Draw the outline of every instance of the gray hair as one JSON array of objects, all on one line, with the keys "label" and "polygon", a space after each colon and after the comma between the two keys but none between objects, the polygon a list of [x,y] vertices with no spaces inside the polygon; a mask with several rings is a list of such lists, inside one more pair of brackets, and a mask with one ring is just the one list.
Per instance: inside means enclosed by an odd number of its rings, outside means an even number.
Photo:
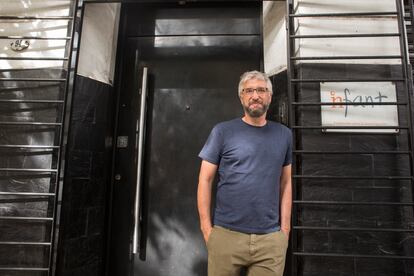
[{"label": "gray hair", "polygon": [[255,70],[253,71],[248,71],[244,73],[241,75],[239,84],[238,88],[238,92],[239,96],[240,96],[243,89],[243,86],[246,81],[254,79],[257,80],[261,80],[266,81],[267,85],[267,89],[269,90],[271,94],[273,93],[272,88],[272,84],[268,76],[264,73]]}]

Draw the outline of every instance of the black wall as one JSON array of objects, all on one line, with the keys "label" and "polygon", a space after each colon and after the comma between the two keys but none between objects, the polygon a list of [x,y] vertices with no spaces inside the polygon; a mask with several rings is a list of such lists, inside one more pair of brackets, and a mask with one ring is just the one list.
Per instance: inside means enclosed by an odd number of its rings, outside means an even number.
[{"label": "black wall", "polygon": [[[354,228],[411,229],[413,225],[413,206],[359,205],[340,205],[340,201],[363,202],[413,202],[411,180],[347,179],[316,179],[297,179],[296,184],[297,191],[295,196],[297,200],[317,201],[333,201],[337,204],[325,205],[315,205],[297,204],[295,225],[303,226],[335,228],[339,227]],[[306,253],[387,256],[414,256],[414,241],[412,233],[407,233],[400,231],[355,231],[295,230],[298,243],[295,251]],[[410,176],[410,165],[408,155],[360,154],[307,154],[305,155],[296,155],[296,174],[310,175],[367,176]],[[296,148],[301,150],[344,151],[379,151],[384,150],[395,151],[408,149],[407,138],[407,130],[402,130],[397,134],[376,134],[324,133],[318,128],[308,130],[296,130]],[[414,275],[413,261],[375,258],[302,256],[297,258],[296,267],[299,275]],[[397,66],[382,65],[304,64],[297,68],[297,75],[304,79],[321,78],[392,78],[401,77],[401,68]],[[313,126],[321,124],[320,106],[296,107],[296,125]],[[320,102],[320,83],[303,83],[294,90],[297,101]],[[286,71],[272,77],[275,87],[286,85]],[[401,126],[407,126],[407,107],[399,106],[399,121]],[[402,102],[407,101],[402,83],[397,83],[398,100]],[[278,119],[277,110],[278,106],[274,106],[276,111],[274,117]],[[278,97],[282,100],[287,98],[283,95]]]},{"label": "black wall", "polygon": [[105,221],[108,183],[110,179],[113,132],[113,113],[114,89],[109,85],[77,75],[76,80],[76,86],[74,91],[72,118],[70,124],[70,132],[68,140],[68,151],[62,202],[62,216],[60,232],[60,241],[58,253],[58,275],[103,275],[103,262],[105,254],[106,228]]}]

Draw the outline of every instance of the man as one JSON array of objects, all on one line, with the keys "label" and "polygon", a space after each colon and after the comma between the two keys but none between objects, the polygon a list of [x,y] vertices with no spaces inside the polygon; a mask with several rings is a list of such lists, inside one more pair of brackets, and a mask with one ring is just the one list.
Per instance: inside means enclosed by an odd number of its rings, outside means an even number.
[{"label": "man", "polygon": [[[220,123],[214,127],[207,141],[199,155],[202,160],[199,178],[197,199],[201,228],[208,250],[208,276],[239,276],[241,268],[245,267],[249,276],[270,276],[283,275],[284,266],[290,228],[292,199],[291,176],[291,131],[283,125],[265,120],[272,95],[272,84],[266,75],[256,70],[242,74],[239,85],[239,97],[244,110],[244,117]],[[219,174],[213,223],[210,215],[212,184],[217,170]]]}]

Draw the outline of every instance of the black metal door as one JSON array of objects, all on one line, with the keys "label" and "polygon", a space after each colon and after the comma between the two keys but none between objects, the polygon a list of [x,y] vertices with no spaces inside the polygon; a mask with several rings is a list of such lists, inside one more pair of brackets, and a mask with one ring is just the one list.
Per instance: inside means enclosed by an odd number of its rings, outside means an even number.
[{"label": "black metal door", "polygon": [[[260,18],[261,8],[257,3],[209,4],[195,3],[190,5],[174,6],[135,5],[127,7],[124,59],[122,67],[118,125],[118,145],[115,158],[111,232],[111,243],[109,263],[109,275],[206,275],[206,250],[200,233],[196,201],[196,194],[200,161],[197,156],[211,129],[217,122],[240,116],[242,112],[237,94],[237,86],[240,74],[246,70],[260,69],[262,57]],[[143,154],[142,178],[137,181],[138,157]],[[143,135],[143,149],[138,149],[140,130]],[[140,127],[141,114],[146,114],[145,127]],[[143,97],[145,83],[147,96]],[[138,214],[134,212],[136,203],[138,208]],[[142,105],[146,113],[140,113]],[[147,100],[145,106],[140,98]],[[137,240],[133,240],[137,232]],[[134,232],[135,225],[139,228]]]}]

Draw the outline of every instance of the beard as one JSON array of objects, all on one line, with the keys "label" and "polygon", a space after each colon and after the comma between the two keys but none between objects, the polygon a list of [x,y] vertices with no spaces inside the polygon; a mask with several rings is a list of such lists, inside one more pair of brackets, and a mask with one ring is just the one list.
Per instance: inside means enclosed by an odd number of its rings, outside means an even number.
[{"label": "beard", "polygon": [[[266,113],[269,107],[269,105],[264,103],[260,101],[255,101],[251,102],[247,105],[243,105],[243,107],[244,111],[252,117],[255,118],[259,117]],[[255,104],[260,105],[255,108],[251,108],[251,104],[252,105]]]}]

